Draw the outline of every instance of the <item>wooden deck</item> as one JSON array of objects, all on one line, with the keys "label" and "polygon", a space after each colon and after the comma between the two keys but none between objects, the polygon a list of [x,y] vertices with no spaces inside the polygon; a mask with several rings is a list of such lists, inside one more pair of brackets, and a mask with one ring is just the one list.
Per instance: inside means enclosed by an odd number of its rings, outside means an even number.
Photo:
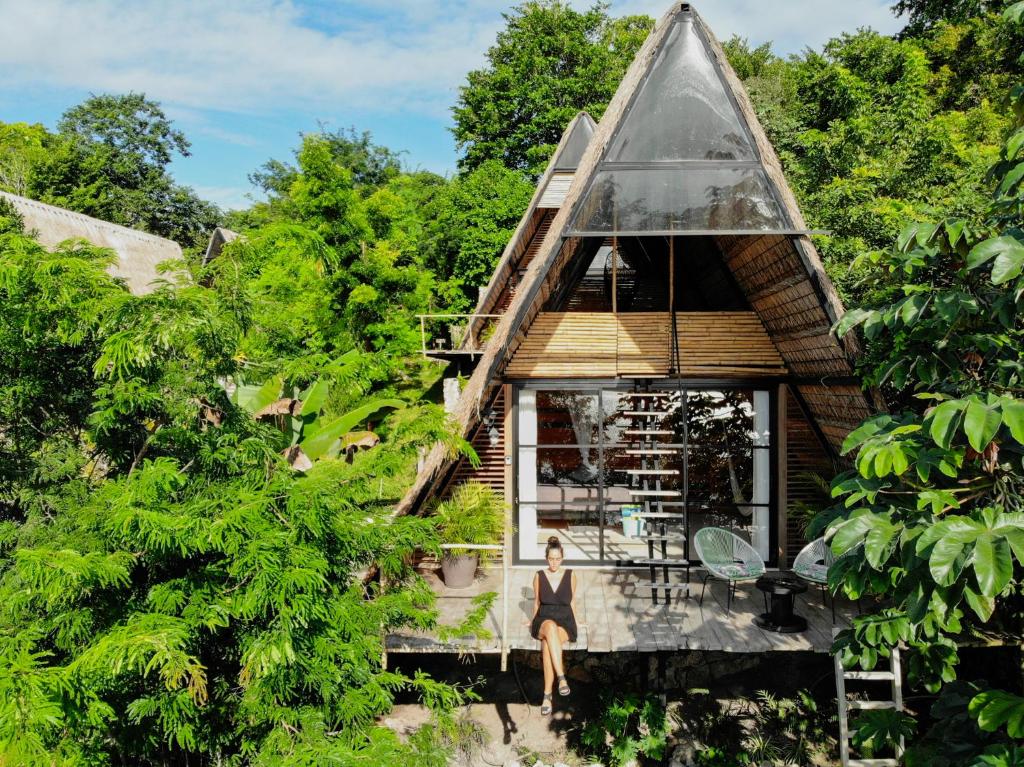
[{"label": "wooden deck", "polygon": [[[765,610],[762,595],[751,583],[739,587],[730,615],[725,612],[725,583],[709,581],[703,607],[698,605],[701,585],[700,570],[692,571],[693,597],[674,596],[671,605],[652,604],[646,570],[602,569],[578,569],[577,620],[579,627],[578,641],[565,649],[595,652],[644,652],[694,650],[737,652],[809,651],[826,653],[831,645],[833,627],[830,608],[823,606],[817,587],[797,597],[795,612],[808,620],[808,631],[796,634],[779,634],[762,630],[754,624],[754,617]],[[494,568],[479,576],[471,588],[449,591],[433,572],[425,575],[437,593],[441,624],[457,625],[470,608],[473,597],[486,592],[498,593],[484,626],[493,634],[488,640],[471,637],[456,642],[442,643],[434,635],[418,632],[396,633],[387,638],[387,651],[393,653],[500,653],[502,612],[501,570]],[[528,623],[533,604],[532,579],[535,570],[514,568],[509,570],[509,649],[539,650],[539,643],[530,636]],[[836,626],[846,626],[856,609],[840,599],[836,611]]]}]

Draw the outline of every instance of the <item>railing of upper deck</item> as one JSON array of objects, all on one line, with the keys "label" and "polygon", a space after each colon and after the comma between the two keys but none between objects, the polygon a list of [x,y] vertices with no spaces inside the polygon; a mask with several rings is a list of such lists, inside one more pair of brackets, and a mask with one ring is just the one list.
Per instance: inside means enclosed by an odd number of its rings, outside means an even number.
[{"label": "railing of upper deck", "polygon": [[446,313],[442,314],[417,314],[421,327],[421,351],[426,357],[433,354],[444,355],[458,354],[477,355],[482,353],[501,314],[473,314]]}]

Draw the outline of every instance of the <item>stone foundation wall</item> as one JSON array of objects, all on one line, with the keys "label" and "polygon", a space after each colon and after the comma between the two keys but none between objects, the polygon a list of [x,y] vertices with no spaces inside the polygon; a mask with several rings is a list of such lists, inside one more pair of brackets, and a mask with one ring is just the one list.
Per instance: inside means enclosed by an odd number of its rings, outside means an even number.
[{"label": "stone foundation wall", "polygon": [[[736,676],[750,682],[755,689],[765,685],[765,677],[788,677],[796,687],[812,683],[807,672],[816,677],[821,674],[821,661],[828,657],[812,653],[744,653],[701,651],[677,651],[661,653],[635,653],[621,652],[605,653],[565,652],[566,673],[568,678],[609,688],[632,689],[656,689],[664,692],[679,691],[710,686]],[[541,656],[538,652],[514,651],[514,658],[520,669],[541,669]]]}]

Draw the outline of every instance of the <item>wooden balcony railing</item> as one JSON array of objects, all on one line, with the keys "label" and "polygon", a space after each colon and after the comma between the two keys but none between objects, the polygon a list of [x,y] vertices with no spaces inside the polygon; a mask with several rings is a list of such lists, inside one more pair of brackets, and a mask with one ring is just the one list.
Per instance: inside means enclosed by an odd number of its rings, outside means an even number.
[{"label": "wooden balcony railing", "polygon": [[426,357],[449,358],[460,355],[481,355],[492,332],[501,314],[468,314],[446,313],[444,314],[425,314],[417,315],[421,325],[421,350]]}]

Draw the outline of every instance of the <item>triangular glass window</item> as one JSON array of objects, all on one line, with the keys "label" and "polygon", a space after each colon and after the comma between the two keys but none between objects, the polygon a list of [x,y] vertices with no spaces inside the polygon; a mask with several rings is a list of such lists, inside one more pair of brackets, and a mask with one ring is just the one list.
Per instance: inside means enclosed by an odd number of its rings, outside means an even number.
[{"label": "triangular glass window", "polygon": [[697,32],[692,13],[682,12],[677,16],[654,62],[617,131],[606,158],[605,162],[652,162],[694,160],[730,160],[747,161],[757,159],[750,138],[705,44]]},{"label": "triangular glass window", "polygon": [[608,147],[573,214],[567,233],[576,236],[641,235],[681,233],[705,233],[786,232],[792,228],[761,165],[752,137],[717,64],[698,18],[685,8],[674,17],[647,72],[622,114]]},{"label": "triangular glass window", "polygon": [[553,170],[557,172],[571,172],[576,170],[594,133],[595,125],[592,119],[585,113],[581,113],[575,120],[571,132],[554,163]]}]

